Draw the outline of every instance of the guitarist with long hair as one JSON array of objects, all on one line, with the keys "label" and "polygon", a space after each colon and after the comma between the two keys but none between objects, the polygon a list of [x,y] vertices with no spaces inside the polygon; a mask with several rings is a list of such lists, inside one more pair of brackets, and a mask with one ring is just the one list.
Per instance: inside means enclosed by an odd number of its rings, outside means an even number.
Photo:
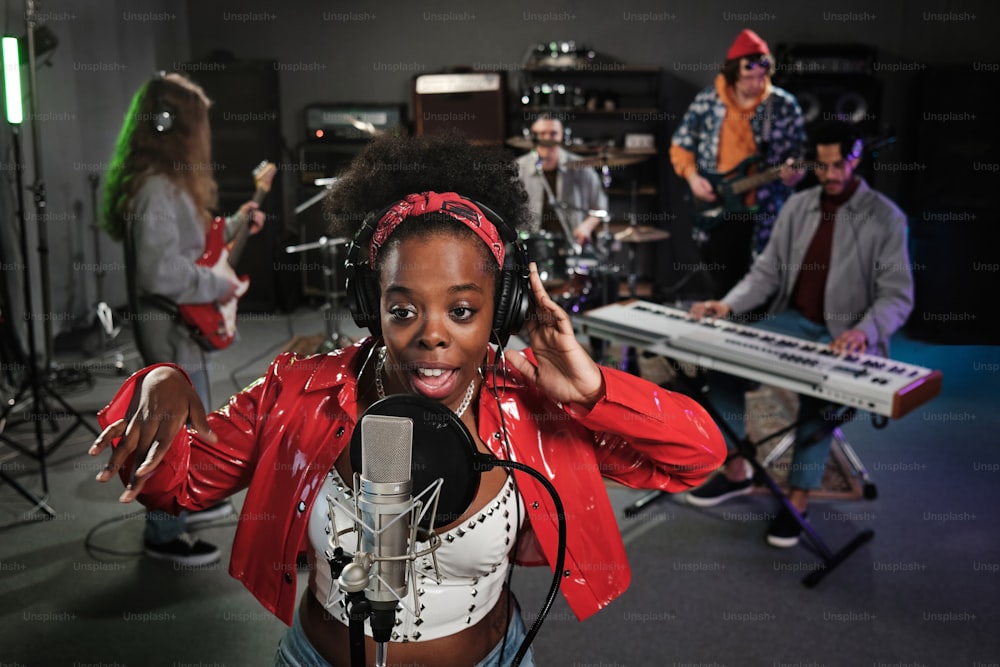
[{"label": "guitarist with long hair", "polygon": [[[745,274],[752,260],[766,246],[777,212],[805,173],[787,162],[802,157],[806,138],[802,110],[792,94],[772,84],[771,77],[775,70],[774,60],[765,41],[753,31],[745,29],[735,39],[714,82],[696,95],[672,136],[670,158],[675,172],[689,184],[693,234],[706,268],[712,273],[713,298],[720,298]],[[733,193],[727,186],[752,175],[765,182],[744,192]],[[753,173],[770,167],[774,176]]]},{"label": "guitarist with long hair", "polygon": [[[144,364],[173,363],[186,371],[205,407],[210,409],[210,354],[195,339],[190,329],[176,314],[178,304],[223,304],[232,302],[247,286],[232,272],[228,275],[199,264],[213,221],[212,210],[217,206],[217,189],[211,158],[209,100],[203,89],[179,73],[160,74],[138,88],[123,122],[108,172],[102,205],[102,225],[112,238],[124,244],[130,308],[136,345]],[[210,564],[221,557],[218,548],[186,533],[188,524],[223,516],[233,510],[228,503],[189,515],[173,516],[163,512],[148,512],[144,535],[145,553],[151,557],[191,566]],[[236,214],[224,222],[229,237],[239,226],[249,224],[250,234],[262,228],[265,217],[255,201],[244,203]]]}]

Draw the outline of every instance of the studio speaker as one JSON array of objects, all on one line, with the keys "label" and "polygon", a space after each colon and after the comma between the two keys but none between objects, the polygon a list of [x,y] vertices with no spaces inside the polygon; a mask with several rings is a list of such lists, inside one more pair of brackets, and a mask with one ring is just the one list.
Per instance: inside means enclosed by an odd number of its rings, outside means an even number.
[{"label": "studio speaker", "polygon": [[[280,127],[279,74],[273,60],[238,60],[224,55],[186,65],[193,80],[203,87],[212,104],[210,111],[213,171],[219,187],[219,213],[230,215],[254,194],[253,170],[261,161],[282,162],[282,139]],[[269,218],[262,231],[250,238],[236,267],[237,273],[250,277],[250,288],[240,302],[240,312],[270,312],[294,307],[297,301],[295,281],[286,275],[292,268],[276,253],[283,248],[284,226],[281,218],[282,204],[282,176],[280,168],[270,191],[260,207]]]},{"label": "studio speaker", "polygon": [[876,137],[885,124],[882,118],[882,84],[875,75],[874,68],[877,52],[876,48],[859,45],[814,45],[780,44],[775,48],[776,68],[774,83],[795,95],[802,109],[807,129],[821,121],[840,120],[856,125],[863,137]]},{"label": "studio speaker", "polygon": [[507,130],[506,80],[503,72],[461,72],[453,73],[419,75],[414,78],[414,132],[420,135],[456,129],[473,142],[501,144],[505,139]]}]

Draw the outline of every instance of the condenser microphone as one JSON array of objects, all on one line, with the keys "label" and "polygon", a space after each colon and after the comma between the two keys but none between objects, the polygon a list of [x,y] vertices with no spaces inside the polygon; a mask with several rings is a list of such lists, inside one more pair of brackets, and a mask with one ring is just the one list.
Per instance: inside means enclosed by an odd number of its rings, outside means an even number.
[{"label": "condenser microphone", "polygon": [[389,642],[394,624],[397,603],[406,594],[410,527],[409,522],[412,499],[411,461],[413,437],[413,419],[377,414],[364,416],[361,421],[361,470],[358,506],[363,525],[362,550],[374,556],[371,575],[365,593],[372,610],[370,623],[376,646],[376,664],[384,664],[385,644]]}]

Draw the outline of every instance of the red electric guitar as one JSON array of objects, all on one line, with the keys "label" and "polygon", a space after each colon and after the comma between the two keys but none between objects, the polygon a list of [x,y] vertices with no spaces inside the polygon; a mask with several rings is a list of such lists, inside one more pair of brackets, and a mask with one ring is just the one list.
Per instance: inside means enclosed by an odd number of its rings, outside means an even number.
[{"label": "red electric guitar", "polygon": [[[250,228],[250,216],[239,219],[233,238],[227,246],[225,242],[225,219],[219,216],[214,219],[206,238],[206,249],[196,264],[211,268],[212,272],[238,282],[236,297],[225,303],[177,304],[178,312],[181,318],[188,326],[197,342],[207,350],[220,350],[229,346],[234,339],[236,328],[237,302],[249,289],[249,277],[236,275],[235,266],[245,247]],[[252,200],[259,205],[270,190],[277,168],[272,162],[262,161],[253,171],[255,190]]]}]

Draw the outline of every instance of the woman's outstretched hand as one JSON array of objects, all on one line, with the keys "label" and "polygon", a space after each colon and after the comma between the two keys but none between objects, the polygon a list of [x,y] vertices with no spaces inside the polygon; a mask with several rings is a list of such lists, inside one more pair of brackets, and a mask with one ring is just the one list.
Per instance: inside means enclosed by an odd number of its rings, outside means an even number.
[{"label": "woman's outstretched hand", "polygon": [[511,366],[537,385],[544,393],[554,400],[564,403],[577,403],[592,408],[603,393],[603,377],[599,368],[580,344],[576,337],[568,314],[548,295],[538,274],[536,264],[531,262],[529,278],[532,302],[525,325],[530,345],[538,363],[537,367],[519,352],[510,353],[507,358]]},{"label": "woman's outstretched hand", "polygon": [[109,425],[96,439],[87,454],[98,457],[115,439],[122,438],[114,448],[107,463],[97,476],[96,480],[103,483],[112,479],[133,455],[132,467],[125,490],[119,498],[120,502],[130,502],[136,498],[149,474],[159,465],[178,432],[188,423],[208,442],[215,442],[215,437],[208,425],[205,410],[200,398],[182,372],[175,368],[165,366],[154,369],[137,380],[133,396],[125,417]]}]

